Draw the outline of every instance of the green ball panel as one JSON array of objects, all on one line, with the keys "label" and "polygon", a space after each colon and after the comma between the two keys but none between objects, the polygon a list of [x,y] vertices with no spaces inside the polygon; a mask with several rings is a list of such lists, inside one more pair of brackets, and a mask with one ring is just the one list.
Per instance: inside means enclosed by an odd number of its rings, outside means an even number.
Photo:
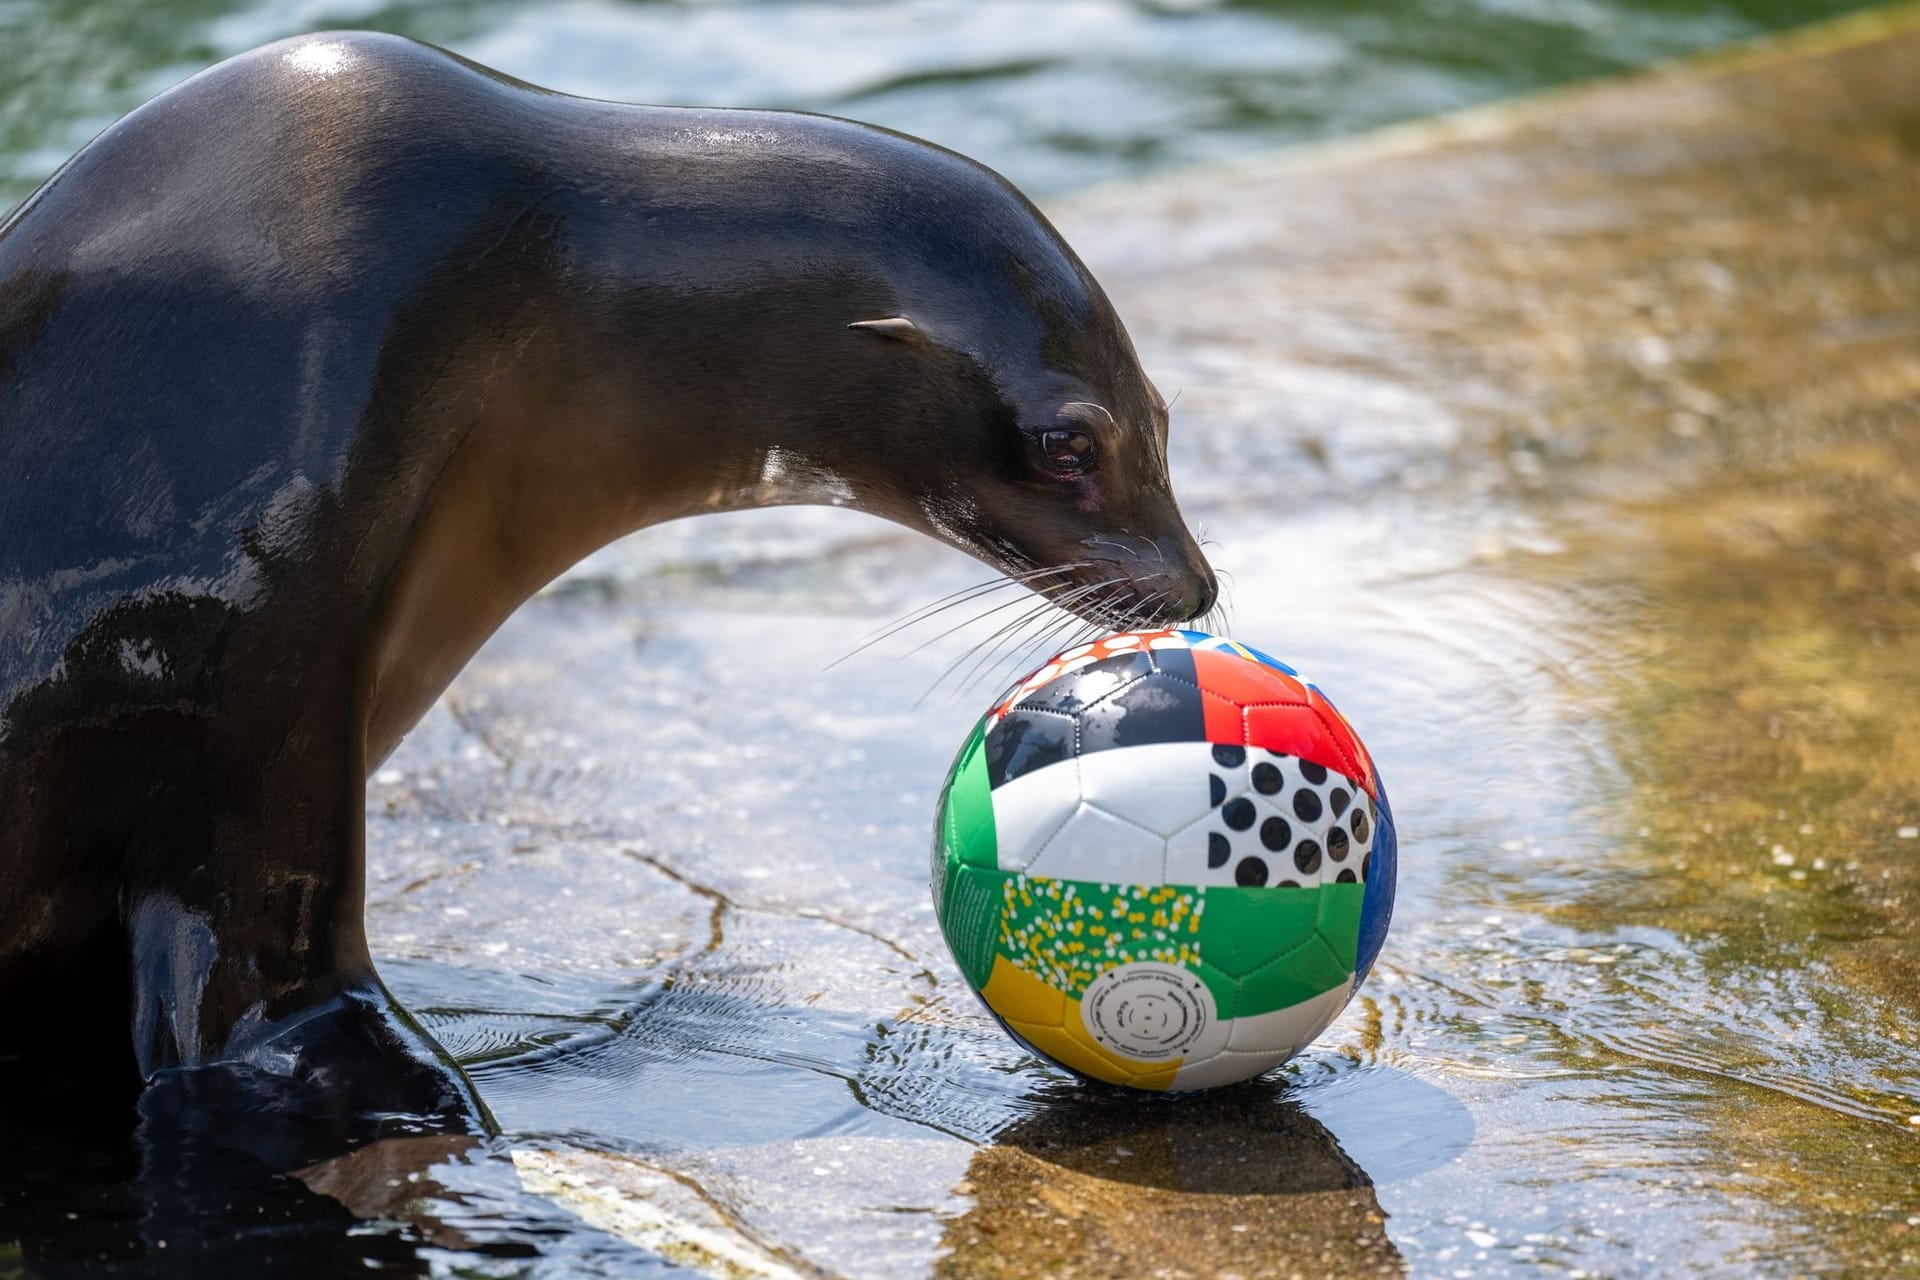
[{"label": "green ball panel", "polygon": [[986,724],[984,719],[976,725],[956,758],[941,799],[941,832],[947,853],[954,860],[971,866],[993,868],[997,866],[997,838],[984,745]]},{"label": "green ball panel", "polygon": [[1342,964],[1324,939],[1315,934],[1306,941],[1240,980],[1236,1016],[1250,1016],[1290,1007],[1348,982],[1352,967]]},{"label": "green ball panel", "polygon": [[1217,1018],[1225,1020],[1239,1016],[1238,984],[1235,978],[1202,959],[1186,966],[1198,974],[1214,998]]},{"label": "green ball panel", "polygon": [[943,932],[966,981],[977,990],[985,986],[991,975],[1001,924],[1005,882],[1013,878],[1012,873],[958,864],[949,864],[943,904],[939,914]]},{"label": "green ball panel", "polygon": [[1361,912],[1366,890],[1365,884],[1333,883],[1320,887],[1320,905],[1318,919],[1318,931],[1337,959],[1349,973],[1356,968]]},{"label": "green ball panel", "polygon": [[1209,887],[1205,889],[1201,944],[1204,960],[1237,978],[1271,963],[1277,955],[1288,952],[1314,937],[1319,925],[1322,896],[1328,891],[1325,887],[1296,889]]}]

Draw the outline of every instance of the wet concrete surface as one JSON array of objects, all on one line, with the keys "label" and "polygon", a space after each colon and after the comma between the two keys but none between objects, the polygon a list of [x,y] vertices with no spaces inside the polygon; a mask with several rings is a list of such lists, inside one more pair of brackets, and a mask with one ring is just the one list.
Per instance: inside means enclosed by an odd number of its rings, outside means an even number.
[{"label": "wet concrete surface", "polygon": [[986,572],[884,525],[839,511],[777,511],[665,527],[608,549],[514,616],[372,784],[369,929],[387,979],[469,1068],[510,1136],[502,1149],[438,1163],[416,1214],[465,1241],[526,1240],[532,1259],[478,1254],[428,1232],[423,1252],[478,1273],[1039,1276],[1910,1274],[1920,1269],[1920,946],[1913,933],[1920,872],[1920,53],[1911,9],[1695,65],[1271,161],[1112,189],[1058,209],[1058,222],[1109,288],[1174,411],[1175,486],[1231,579],[1235,632],[1314,674],[1370,742],[1401,815],[1403,878],[1394,932],[1371,982],[1315,1048],[1264,1081],[1195,1100],[1146,1099],[1077,1086],[1019,1051],[973,1003],[940,942],[923,881],[931,806],[949,754],[1019,656],[1002,652],[970,690],[934,686],[971,639],[924,627],[829,670],[867,631]]}]

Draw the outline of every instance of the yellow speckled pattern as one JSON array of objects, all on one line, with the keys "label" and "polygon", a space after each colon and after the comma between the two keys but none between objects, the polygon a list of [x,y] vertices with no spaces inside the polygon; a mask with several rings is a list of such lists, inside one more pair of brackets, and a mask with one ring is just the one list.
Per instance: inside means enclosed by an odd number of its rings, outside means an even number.
[{"label": "yellow speckled pattern", "polygon": [[1188,967],[1200,960],[1199,930],[1205,898],[1197,889],[1162,885],[1095,885],[1043,877],[1016,876],[1005,881],[1000,937],[1001,952],[1030,975],[1079,998],[1100,972],[1123,963],[1147,960]]}]

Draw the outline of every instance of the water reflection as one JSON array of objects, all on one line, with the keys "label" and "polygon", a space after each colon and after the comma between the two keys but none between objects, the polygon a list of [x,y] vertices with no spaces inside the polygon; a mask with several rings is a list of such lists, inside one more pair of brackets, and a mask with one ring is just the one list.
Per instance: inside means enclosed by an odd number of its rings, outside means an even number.
[{"label": "water reflection", "polygon": [[212,1275],[337,1275],[369,1269],[396,1274],[427,1274],[415,1242],[399,1229],[366,1229],[341,1203],[220,1140],[167,1122],[90,1127],[84,1114],[31,1117],[14,1114],[0,1120],[7,1158],[0,1165],[0,1241],[0,1273],[56,1277],[71,1275],[207,1276]]},{"label": "water reflection", "polygon": [[969,1211],[945,1224],[936,1275],[951,1277],[1022,1275],[1101,1276],[1150,1274],[1175,1257],[1249,1275],[1300,1270],[1339,1275],[1399,1274],[1405,1266],[1383,1229],[1385,1220],[1366,1172],[1344,1152],[1335,1136],[1295,1100],[1256,1083],[1196,1097],[1143,1104],[1135,1097],[1089,1095],[1053,1097],[979,1151],[969,1164],[963,1190],[974,1201]]}]

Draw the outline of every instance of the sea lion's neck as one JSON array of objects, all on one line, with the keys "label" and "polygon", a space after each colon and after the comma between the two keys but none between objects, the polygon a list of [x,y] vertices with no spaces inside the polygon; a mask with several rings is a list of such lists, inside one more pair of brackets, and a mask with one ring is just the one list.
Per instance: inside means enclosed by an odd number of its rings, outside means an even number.
[{"label": "sea lion's neck", "polygon": [[[518,217],[495,255],[504,266],[499,288],[520,300],[442,353],[433,422],[407,426],[447,440],[393,568],[364,661],[368,769],[389,753],[485,640],[520,604],[589,553],[618,537],[666,520],[702,513],[809,500],[868,507],[875,492],[846,476],[847,425],[887,412],[858,366],[876,344],[845,332],[847,322],[880,303],[854,272],[825,275],[810,287],[767,248],[777,218],[736,219],[725,230],[739,245],[726,287],[684,268],[686,250],[713,255],[711,217],[681,219],[678,203],[602,202],[548,197],[550,217]],[[847,368],[818,355],[845,346]]]}]

